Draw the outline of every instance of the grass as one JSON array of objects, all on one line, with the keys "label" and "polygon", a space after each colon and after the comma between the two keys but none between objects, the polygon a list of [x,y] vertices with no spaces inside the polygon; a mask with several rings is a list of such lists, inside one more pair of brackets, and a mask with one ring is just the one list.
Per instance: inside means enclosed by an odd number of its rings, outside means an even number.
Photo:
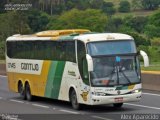
[{"label": "grass", "polygon": [[131,15],[132,16],[148,16],[154,13],[156,10],[144,10],[141,8],[140,8],[136,10],[133,9],[132,6],[133,8],[132,4],[132,0],[125,0],[129,2],[130,2],[131,7],[131,11],[127,13],[122,13],[118,12],[118,9],[120,1],[123,1],[121,0],[104,0],[107,2],[112,2],[113,3],[116,10],[117,12],[113,15],[116,17],[123,17]]},{"label": "grass", "polygon": [[6,63],[5,62],[5,60],[0,60],[0,64]]},{"label": "grass", "polygon": [[153,12],[154,14],[156,10],[149,11],[143,10],[139,10],[141,11],[133,11],[126,13],[122,13],[118,12],[113,15],[116,17],[120,17],[131,16],[129,15],[134,16],[148,16],[153,14]]},{"label": "grass", "polygon": [[[141,66],[141,69],[145,71],[160,71],[160,62],[153,62],[155,63],[151,63],[149,67],[147,67]],[[143,63],[140,64],[143,65]]]}]

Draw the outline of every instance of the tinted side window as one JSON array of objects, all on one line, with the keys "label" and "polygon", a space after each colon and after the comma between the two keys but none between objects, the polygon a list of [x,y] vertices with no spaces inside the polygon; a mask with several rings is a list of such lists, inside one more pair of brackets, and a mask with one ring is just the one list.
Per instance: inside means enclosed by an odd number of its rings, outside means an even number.
[{"label": "tinted side window", "polygon": [[75,53],[76,55],[75,50],[75,41],[69,41],[67,42],[66,43],[66,59],[67,61],[71,61],[76,62],[76,57]]},{"label": "tinted side window", "polygon": [[75,41],[10,41],[8,42],[7,43],[7,53],[8,57],[13,58],[24,59],[28,59],[45,60],[52,60],[67,61],[76,62],[75,51]]}]

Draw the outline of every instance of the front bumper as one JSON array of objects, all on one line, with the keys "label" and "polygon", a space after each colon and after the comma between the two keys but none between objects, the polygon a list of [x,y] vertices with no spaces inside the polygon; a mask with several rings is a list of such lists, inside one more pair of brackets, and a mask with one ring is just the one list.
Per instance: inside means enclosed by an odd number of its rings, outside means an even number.
[{"label": "front bumper", "polygon": [[[118,103],[123,103],[128,102],[139,101],[141,98],[142,93],[140,91],[139,93],[135,93],[123,95],[119,95],[109,96],[98,96],[92,95],[91,100],[91,105],[101,105],[105,104]],[[115,99],[120,99],[118,98],[122,98],[122,101],[118,101]]]}]

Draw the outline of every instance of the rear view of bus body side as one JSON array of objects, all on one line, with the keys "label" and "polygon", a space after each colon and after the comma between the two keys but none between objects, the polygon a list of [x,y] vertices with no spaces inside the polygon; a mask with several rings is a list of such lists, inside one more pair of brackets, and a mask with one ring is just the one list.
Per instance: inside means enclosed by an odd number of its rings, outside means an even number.
[{"label": "rear view of bus body side", "polygon": [[79,109],[81,104],[91,105],[114,104],[115,107],[121,107],[123,102],[139,101],[141,97],[141,91],[142,87],[141,83],[140,66],[137,53],[136,48],[134,41],[132,37],[128,35],[115,33],[90,33],[88,34],[84,32],[91,32],[88,30],[63,30],[59,31],[46,31],[38,33],[34,35],[26,36],[19,35],[9,37],[6,42],[7,49],[6,54],[6,64],[8,79],[9,89],[15,92],[19,92],[22,98],[30,100],[35,96],[39,96],[49,98],[67,101],[71,101],[73,109]]}]

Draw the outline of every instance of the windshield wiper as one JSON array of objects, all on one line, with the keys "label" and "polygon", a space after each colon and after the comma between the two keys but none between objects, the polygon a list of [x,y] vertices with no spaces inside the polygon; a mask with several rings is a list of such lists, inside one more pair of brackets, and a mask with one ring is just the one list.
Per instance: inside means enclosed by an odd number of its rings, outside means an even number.
[{"label": "windshield wiper", "polygon": [[118,77],[117,81],[119,85],[119,72],[121,72],[124,77],[124,79],[125,77],[129,84],[133,83],[130,81],[130,80],[125,74],[122,69],[123,67],[123,65],[120,66],[120,61],[118,61],[116,65],[117,73],[117,79]]},{"label": "windshield wiper", "polygon": [[119,71],[119,73],[120,71],[129,83],[130,85],[132,82],[130,80],[125,74],[122,69],[121,67]]}]

